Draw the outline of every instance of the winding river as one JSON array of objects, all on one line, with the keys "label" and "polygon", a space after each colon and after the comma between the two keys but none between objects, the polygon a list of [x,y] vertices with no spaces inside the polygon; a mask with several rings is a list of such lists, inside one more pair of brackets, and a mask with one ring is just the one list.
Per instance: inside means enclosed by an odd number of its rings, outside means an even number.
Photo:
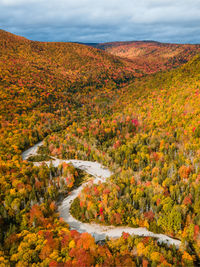
[{"label": "winding river", "polygon": [[[128,233],[132,235],[145,236],[153,237],[157,238],[159,243],[165,243],[169,245],[175,245],[178,249],[182,241],[175,239],[169,237],[169,236],[162,234],[156,234],[147,230],[146,228],[135,228],[123,226],[119,227],[113,226],[106,226],[93,223],[83,223],[75,219],[70,213],[70,207],[72,202],[80,193],[84,186],[85,186],[92,181],[89,181],[84,183],[79,187],[71,192],[62,202],[58,209],[59,209],[60,216],[63,220],[69,224],[70,229],[74,229],[80,232],[87,232],[94,236],[96,241],[104,240],[107,236],[110,238],[117,238],[121,236],[123,232]],[[71,163],[74,167],[85,171],[94,177],[93,183],[103,182],[111,176],[111,172],[107,169],[97,162],[84,161],[80,160],[63,160],[54,158],[50,161],[45,161],[45,163],[49,166],[50,162],[56,167],[62,162]],[[31,156],[37,155],[37,150],[39,146],[42,146],[43,142],[39,142],[39,143],[32,147],[22,153],[23,160],[27,160]],[[38,166],[43,162],[34,162],[34,165]]]}]

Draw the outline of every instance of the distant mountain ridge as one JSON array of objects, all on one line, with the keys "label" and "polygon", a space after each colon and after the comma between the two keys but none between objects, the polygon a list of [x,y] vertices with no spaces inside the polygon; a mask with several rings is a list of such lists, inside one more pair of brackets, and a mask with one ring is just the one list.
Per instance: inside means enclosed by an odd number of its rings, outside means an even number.
[{"label": "distant mountain ridge", "polygon": [[[87,67],[87,75],[91,76],[91,73],[95,71],[90,69],[97,63],[98,69],[101,70],[97,76],[102,76],[102,66],[104,65],[105,71],[111,74],[111,70],[113,67],[112,75],[110,76],[117,78],[114,72],[118,73],[126,73],[125,76],[129,77],[133,76],[138,77],[147,74],[155,73],[159,71],[163,71],[175,68],[187,62],[195,56],[195,55],[200,53],[200,44],[193,45],[191,44],[180,44],[162,43],[155,41],[125,41],[102,43],[63,42],[44,42],[32,41],[20,36],[15,35],[0,29],[0,40],[2,49],[1,49],[0,53],[7,49],[11,48],[15,50],[19,45],[25,44],[33,49],[34,52],[36,46],[40,47],[38,53],[42,53],[42,57],[47,52],[48,56],[53,57],[56,61],[56,56],[49,54],[54,50],[57,55],[56,49],[61,54],[59,55],[60,60],[64,62],[67,54],[68,67],[73,69],[74,61],[79,61],[77,68],[81,68],[81,73],[84,65],[85,71]],[[70,76],[81,76],[77,73],[70,73]],[[101,66],[102,59],[99,61],[98,57],[103,57],[104,64]],[[60,56],[63,52],[65,54],[62,60]],[[119,66],[116,66],[115,62],[119,62]],[[107,68],[111,63],[112,67]],[[80,50],[77,55],[76,50]],[[101,52],[98,50],[104,50]],[[91,56],[91,52],[94,54]],[[89,61],[93,59],[93,61]]]},{"label": "distant mountain ridge", "polygon": [[195,56],[195,55],[200,53],[200,44],[192,45],[194,44],[180,44],[166,43],[162,43],[155,41],[126,41],[122,42],[113,42],[94,44],[90,45],[99,49],[101,49],[113,55],[118,56],[124,59],[126,59],[132,62],[135,68],[147,74],[154,73],[158,71],[167,70],[176,67],[185,63]]}]

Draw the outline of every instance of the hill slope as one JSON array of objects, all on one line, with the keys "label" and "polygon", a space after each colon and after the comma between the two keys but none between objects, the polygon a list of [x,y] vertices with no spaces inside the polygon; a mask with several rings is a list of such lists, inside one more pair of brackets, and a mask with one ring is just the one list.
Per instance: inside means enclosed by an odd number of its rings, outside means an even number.
[{"label": "hill slope", "polygon": [[17,75],[21,75],[21,79],[26,83],[28,79],[30,82],[35,83],[39,81],[37,75],[41,76],[45,83],[51,87],[55,82],[55,78],[61,82],[65,83],[65,88],[74,87],[78,86],[78,88],[89,85],[95,84],[95,85],[104,83],[105,85],[107,79],[112,80],[117,83],[119,83],[133,77],[133,70],[130,64],[126,61],[114,56],[111,56],[104,52],[91,47],[74,43],[46,43],[30,41],[22,37],[16,36],[1,30],[0,33],[0,46],[1,68],[1,79],[5,80],[5,76],[12,81],[15,76],[16,69],[18,69]]},{"label": "hill slope", "polygon": [[[68,121],[71,121],[73,116],[69,115],[70,111],[82,106],[82,102],[87,101],[87,95],[84,99],[82,96],[90,93],[94,94],[103,87],[111,85],[113,88],[121,83],[126,82],[135,77],[135,72],[131,65],[124,60],[114,56],[110,55],[103,51],[84,45],[72,43],[52,43],[34,42],[1,30],[0,33],[0,97],[1,101],[0,114],[3,126],[1,130],[6,136],[9,130],[16,124],[19,120],[23,122],[23,127],[25,127],[27,132],[31,131],[28,126],[32,117],[33,124],[41,124],[44,134],[50,131],[53,123],[54,125],[54,130],[59,130],[59,117],[66,115],[68,112]],[[28,140],[24,141],[20,138],[17,138],[21,148],[29,144]],[[4,139],[1,149],[5,146],[6,142]],[[58,121],[57,127],[52,121]],[[65,122],[60,122],[64,128]],[[33,135],[38,136],[36,132]],[[28,119],[29,122],[25,123]]]},{"label": "hill slope", "polygon": [[118,42],[104,43],[96,45],[96,43],[94,46],[100,49],[102,49],[109,53],[132,61],[134,67],[141,70],[145,73],[150,74],[148,73],[153,73],[162,70],[167,70],[176,67],[185,63],[192,58],[196,54],[200,53],[200,45],[180,44],[176,44],[162,43],[150,41],[132,41],[128,42]]}]

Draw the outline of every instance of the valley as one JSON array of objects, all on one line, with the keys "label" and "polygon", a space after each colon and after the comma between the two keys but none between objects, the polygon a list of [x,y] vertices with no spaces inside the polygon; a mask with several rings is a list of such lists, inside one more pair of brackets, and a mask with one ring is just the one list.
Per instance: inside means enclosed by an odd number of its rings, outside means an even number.
[{"label": "valley", "polygon": [[199,104],[200,92],[200,64],[199,45],[185,45],[165,44],[154,42],[120,42],[104,44],[88,44],[45,42],[37,42],[0,30],[0,37],[0,174],[0,265],[7,266],[198,266],[200,262],[200,112]]}]

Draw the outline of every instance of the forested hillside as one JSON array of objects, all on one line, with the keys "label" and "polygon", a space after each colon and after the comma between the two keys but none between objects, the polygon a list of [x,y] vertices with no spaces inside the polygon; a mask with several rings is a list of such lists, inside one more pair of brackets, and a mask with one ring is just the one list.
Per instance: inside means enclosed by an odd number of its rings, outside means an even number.
[{"label": "forested hillside", "polygon": [[[200,250],[200,164],[199,160],[200,148],[200,109],[199,104],[200,90],[200,56],[196,56],[179,68],[142,77],[143,68],[136,70],[133,63],[94,48],[79,44],[69,43],[48,43],[34,42],[0,30],[0,96],[1,100],[0,115],[0,230],[0,266],[181,266],[194,266],[199,264]],[[154,232],[163,233],[181,240],[180,248],[171,245],[159,244],[155,238],[131,236],[124,232],[121,238],[97,243],[90,234],[70,230],[67,224],[60,219],[57,207],[63,198],[88,178],[86,174],[70,165],[64,163],[57,167],[45,165],[35,166],[29,161],[42,161],[54,157],[65,159],[79,159],[101,162],[115,173],[106,183],[88,185],[74,201],[71,208],[72,215],[82,221],[119,226],[128,225],[132,227],[142,226]],[[45,144],[38,150],[40,155],[27,161],[22,159],[21,154],[24,150],[43,139]]]},{"label": "forested hillside", "polygon": [[107,52],[113,55],[119,56],[119,57],[130,60],[135,68],[147,74],[154,73],[159,71],[166,70],[176,67],[185,63],[189,60],[194,56],[200,52],[200,45],[180,44],[174,44],[162,43],[150,41],[132,41],[128,42],[115,42],[98,44],[94,44],[94,47],[105,50]]},{"label": "forested hillside", "polygon": [[[114,86],[125,82],[134,77],[134,72],[127,62],[112,56],[93,48],[71,43],[49,43],[33,42],[21,37],[13,35],[4,31],[0,31],[0,79],[1,117],[3,126],[1,130],[4,137],[3,143],[0,146],[3,151],[7,142],[9,153],[13,150],[12,145],[22,149],[34,143],[39,139],[43,139],[44,136],[52,131],[60,130],[63,124],[73,122],[73,110],[76,114],[83,101],[87,101],[87,96],[82,100],[83,95],[93,94],[105,86]],[[19,137],[16,137],[16,142],[9,143],[8,132],[12,129],[19,132]],[[7,154],[4,150],[3,154]]]},{"label": "forested hillside", "polygon": [[[77,219],[87,222],[94,221],[98,223],[118,225],[124,225],[146,227],[151,231],[164,233],[182,240],[184,248],[188,247],[194,259],[198,260],[200,251],[200,236],[199,232],[200,220],[199,214],[200,210],[199,193],[199,153],[200,149],[199,136],[200,122],[199,95],[200,57],[197,56],[181,68],[164,73],[160,73],[137,80],[132,84],[120,90],[120,95],[113,105],[108,105],[111,109],[110,114],[95,118],[89,123],[86,119],[69,127],[59,135],[54,135],[48,138],[46,150],[53,156],[64,158],[76,158],[99,161],[113,169],[114,174],[111,180],[104,184],[87,186],[72,205],[72,213]],[[100,110],[97,104],[95,109]]]}]

